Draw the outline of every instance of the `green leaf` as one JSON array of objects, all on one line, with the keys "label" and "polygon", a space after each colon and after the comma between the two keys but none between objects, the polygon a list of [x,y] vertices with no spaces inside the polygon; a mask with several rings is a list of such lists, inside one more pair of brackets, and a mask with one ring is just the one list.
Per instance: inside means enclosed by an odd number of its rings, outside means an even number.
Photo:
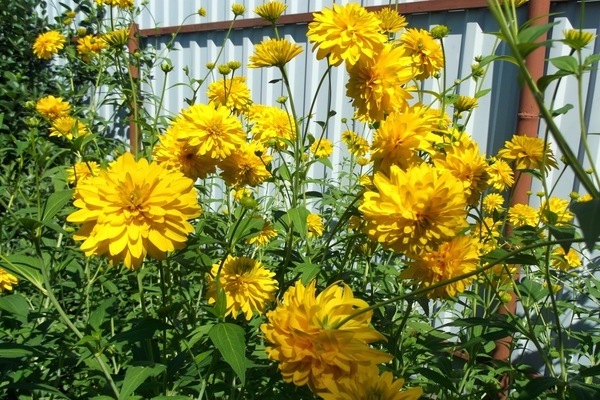
[{"label": "green leaf", "polygon": [[490,55],[483,57],[481,61],[479,62],[479,66],[482,67],[493,62],[498,61],[505,61],[511,63],[515,65],[519,65],[518,64],[515,58],[511,56],[505,55]]},{"label": "green leaf", "polygon": [[318,274],[321,269],[319,265],[314,264],[310,263],[297,263],[294,272],[301,274],[301,279],[303,284],[307,284]]},{"label": "green leaf", "polygon": [[476,98],[480,98],[486,95],[490,92],[491,92],[491,89],[482,89],[484,90],[480,90],[473,96]]},{"label": "green leaf", "polygon": [[48,221],[52,218],[67,205],[72,198],[73,194],[73,190],[66,190],[53,193],[49,196],[44,206],[42,214],[42,221]]},{"label": "green leaf", "polygon": [[172,326],[162,321],[151,318],[144,318],[130,330],[115,335],[111,340],[111,342],[121,342],[125,341],[132,342],[138,342],[147,339],[153,338],[156,332],[173,328]]},{"label": "green leaf", "polygon": [[575,107],[571,104],[567,104],[562,107],[555,110],[552,110],[552,116],[555,117],[560,115],[565,114],[570,110],[574,108]]},{"label": "green leaf", "polygon": [[588,67],[589,66],[596,62],[600,61],[600,54],[593,54],[589,56],[584,60],[584,66]]},{"label": "green leaf", "polygon": [[294,208],[289,210],[284,217],[284,221],[288,226],[292,224],[295,232],[297,232],[303,238],[305,238],[307,231],[306,222],[309,212],[306,208],[302,207]]},{"label": "green leaf", "polygon": [[161,364],[156,364],[152,366],[132,366],[127,369],[123,383],[119,395],[119,400],[127,400],[143,382],[150,377],[153,377],[158,375],[165,370],[166,366]]},{"label": "green leaf", "polygon": [[29,307],[26,299],[22,296],[18,294],[12,294],[0,297],[0,310],[3,310],[12,314],[18,319],[23,322],[27,322],[27,317],[29,313]]},{"label": "green leaf", "polygon": [[591,201],[583,202],[575,202],[570,205],[570,209],[576,216],[580,228],[582,232],[584,241],[588,250],[592,251],[600,236],[600,199],[592,199]]},{"label": "green leaf", "polygon": [[557,80],[563,78],[563,77],[571,75],[572,74],[568,73],[559,70],[559,71],[554,74],[543,76],[537,80],[537,85],[540,91],[545,91],[550,84],[551,83],[555,80]]},{"label": "green leaf", "polygon": [[523,43],[527,42],[531,43],[549,31],[553,26],[557,24],[557,22],[553,22],[551,23],[535,25],[531,25],[525,28],[520,30],[517,37],[519,43]]},{"label": "green leaf", "polygon": [[207,334],[226,362],[230,365],[241,381],[242,385],[245,385],[245,375],[246,369],[245,348],[246,346],[244,337],[245,335],[244,329],[237,325],[229,323],[219,323],[211,328]]},{"label": "green leaf", "polygon": [[39,265],[40,261],[36,258],[17,254],[5,256],[4,262],[0,262],[0,265],[9,271],[18,275],[24,278],[36,286],[40,290],[45,293],[45,291]]},{"label": "green leaf", "polygon": [[113,305],[116,300],[116,297],[111,297],[103,301],[90,315],[88,322],[91,327],[96,330],[99,330],[101,325],[105,321],[106,310]]},{"label": "green leaf", "polygon": [[434,382],[438,383],[438,384],[446,389],[451,393],[457,393],[456,388],[452,385],[452,381],[445,376],[439,372],[429,368],[416,368],[415,372]]},{"label": "green leaf", "polygon": [[559,56],[561,57],[556,57],[549,60],[551,64],[561,71],[571,74],[576,74],[579,70],[579,66],[577,61],[575,57],[571,56]]},{"label": "green leaf", "polygon": [[527,400],[536,399],[541,394],[545,391],[555,387],[559,382],[556,378],[548,377],[539,377],[533,379],[525,385],[525,386],[520,392],[517,399],[522,400]]},{"label": "green leaf", "polygon": [[[556,239],[560,240],[567,239],[575,239],[575,228],[570,226],[562,227],[564,226],[556,226],[550,225],[549,227],[551,235]],[[561,247],[565,250],[565,254],[568,253],[572,243],[570,240],[569,242],[561,243]]]},{"label": "green leaf", "polygon": [[29,357],[35,355],[39,355],[39,351],[32,347],[26,345],[14,343],[0,343],[0,359],[11,359],[16,358]]},{"label": "green leaf", "polygon": [[600,374],[600,365],[598,365],[591,367],[582,369],[577,376],[574,377],[573,380],[588,377],[595,376],[599,376]]}]

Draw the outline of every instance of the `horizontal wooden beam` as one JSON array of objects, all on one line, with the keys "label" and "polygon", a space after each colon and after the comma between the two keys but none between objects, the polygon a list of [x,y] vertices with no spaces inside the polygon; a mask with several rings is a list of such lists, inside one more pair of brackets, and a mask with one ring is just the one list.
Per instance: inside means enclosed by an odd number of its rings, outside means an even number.
[{"label": "horizontal wooden beam", "polygon": [[[449,11],[483,8],[487,7],[486,0],[428,0],[408,3],[403,3],[397,4],[398,10],[401,14],[405,15]],[[176,26],[160,27],[140,30],[139,35],[143,37],[161,36],[166,35],[190,33],[217,31],[227,30],[231,27],[233,20],[224,21]],[[299,13],[281,16],[277,21],[278,26],[284,25],[307,24],[313,20],[313,12],[308,13]],[[256,28],[270,26],[271,23],[260,18],[251,18],[247,19],[239,19],[234,22],[233,29]],[[376,11],[389,6],[370,6],[365,8],[371,11]],[[570,0],[550,0],[553,2],[564,2]]]}]

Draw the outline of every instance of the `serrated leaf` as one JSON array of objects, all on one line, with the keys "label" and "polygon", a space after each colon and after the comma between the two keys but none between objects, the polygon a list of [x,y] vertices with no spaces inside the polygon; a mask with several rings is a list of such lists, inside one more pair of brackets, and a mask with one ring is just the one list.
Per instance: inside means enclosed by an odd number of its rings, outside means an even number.
[{"label": "serrated leaf", "polygon": [[582,232],[584,241],[588,250],[592,251],[600,236],[600,199],[593,199],[586,202],[575,202],[570,205],[570,209],[576,216],[580,228]]},{"label": "serrated leaf", "polygon": [[553,58],[549,60],[551,64],[561,71],[570,74],[575,74],[579,71],[579,66],[577,61],[575,57],[571,56],[561,56]]},{"label": "serrated leaf", "polygon": [[161,364],[157,364],[150,366],[130,366],[127,370],[125,376],[119,395],[119,400],[125,400],[129,398],[142,383],[150,377],[157,376],[165,370],[166,366]]},{"label": "serrated leaf", "polygon": [[229,323],[219,323],[211,328],[208,335],[211,340],[224,359],[232,368],[241,381],[242,385],[245,385],[246,360],[245,353],[246,344],[244,339],[245,334],[244,329],[237,325]]}]

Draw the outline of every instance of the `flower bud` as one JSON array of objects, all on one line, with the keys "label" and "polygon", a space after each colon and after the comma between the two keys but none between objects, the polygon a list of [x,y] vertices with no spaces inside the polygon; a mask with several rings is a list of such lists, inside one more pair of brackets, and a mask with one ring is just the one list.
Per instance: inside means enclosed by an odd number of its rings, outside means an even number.
[{"label": "flower bud", "polygon": [[168,73],[172,71],[173,70],[173,66],[167,61],[166,61],[161,64],[161,69],[164,73]]},{"label": "flower bud", "polygon": [[206,9],[203,7],[201,7],[197,10],[197,14],[201,17],[206,17],[207,13],[206,14]]},{"label": "flower bud", "polygon": [[277,103],[281,104],[285,104],[287,102],[288,98],[287,96],[279,96],[276,100]]},{"label": "flower bud", "polygon": [[231,68],[232,71],[234,71],[240,68],[241,66],[241,62],[237,61],[231,61],[227,63],[227,67],[228,65],[230,69]]},{"label": "flower bud", "polygon": [[223,75],[225,76],[231,73],[231,69],[227,64],[223,64],[218,66],[218,72]]},{"label": "flower bud", "polygon": [[449,32],[450,31],[448,27],[444,25],[438,25],[434,27],[430,30],[430,32],[431,36],[435,39],[441,39],[448,36]]}]

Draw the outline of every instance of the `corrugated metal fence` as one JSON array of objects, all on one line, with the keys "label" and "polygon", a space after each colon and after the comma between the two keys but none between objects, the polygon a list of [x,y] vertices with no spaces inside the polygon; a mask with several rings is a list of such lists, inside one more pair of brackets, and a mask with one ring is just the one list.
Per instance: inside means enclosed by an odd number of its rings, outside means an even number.
[{"label": "corrugated metal fence", "polygon": [[[191,96],[191,88],[176,84],[189,81],[183,71],[188,68],[193,78],[203,78],[207,72],[206,63],[215,61],[220,48],[224,47],[219,63],[236,60],[246,64],[255,44],[274,35],[271,27],[258,24],[252,11],[263,0],[247,0],[243,1],[219,0],[202,1],[176,0],[166,1],[148,0],[138,20],[142,35],[140,43],[142,47],[154,49],[157,55],[167,57],[175,68],[164,80],[164,74],[158,67],[151,72],[150,91],[159,94],[165,84],[167,88],[163,112],[166,116],[176,114],[186,106],[184,99]],[[492,34],[498,28],[481,0],[461,1],[439,0],[399,5],[414,12],[406,15],[410,26],[428,29],[439,24],[448,25],[452,33],[444,41],[446,53],[446,81],[450,82],[469,74],[476,56],[491,54],[497,41]],[[517,80],[515,67],[507,63],[494,63],[490,68],[483,82],[482,88],[493,88],[492,92],[481,100],[466,127],[487,154],[493,154],[514,133],[520,88]],[[317,62],[306,39],[307,23],[295,22],[294,15],[319,10],[332,4],[331,0],[316,1],[287,1],[286,17],[289,22],[278,27],[280,34],[302,46],[305,51],[288,64],[287,69],[292,81],[292,90],[300,115],[306,115],[320,79],[327,68],[326,62]],[[352,110],[345,94],[346,73],[342,67],[332,73],[328,83],[330,93],[320,92],[314,120],[324,120],[330,108],[338,113],[331,121],[326,136],[337,144],[332,160],[334,167],[340,165],[347,152],[340,145],[340,135],[345,129],[341,122],[342,117],[351,118]],[[600,2],[586,3],[586,13],[581,19],[578,2],[555,1],[552,5],[552,20],[557,23],[551,32],[551,38],[561,38],[563,29],[579,27],[596,34],[600,23]],[[284,94],[281,83],[268,83],[281,77],[275,68],[249,69],[244,65],[240,73],[246,77],[255,103],[274,105],[277,97]],[[586,78],[584,85],[585,113],[592,151],[597,156],[600,151],[600,121],[594,110],[600,109],[600,91],[598,87],[597,72],[593,71]],[[566,79],[557,90],[556,108],[568,103],[578,106],[572,80]],[[245,4],[246,12],[242,19],[225,42],[227,22],[234,18],[230,8],[233,3]],[[556,196],[567,197],[570,192],[579,188],[572,175],[568,172],[561,177],[555,190]],[[577,107],[567,114],[558,118],[558,124],[568,134],[577,124]],[[475,81],[468,80],[460,85],[460,94],[474,95]],[[577,133],[573,132],[569,139],[575,151],[583,158],[583,150]],[[569,48],[556,42],[549,51],[551,56],[568,54]],[[65,11],[56,0],[51,0],[48,9],[50,18]],[[157,28],[174,27],[173,31],[180,31],[173,41],[171,51],[166,45],[174,38],[168,29],[162,34]],[[365,6],[388,5],[390,1],[364,0],[360,3]],[[587,52],[598,51],[600,43],[597,38]],[[207,11],[207,17],[200,17],[196,12],[202,5]],[[208,81],[201,91],[199,101],[206,101],[205,91]],[[318,177],[327,174],[324,170],[314,172]],[[557,179],[559,172],[552,172],[551,179]],[[75,8],[73,1],[62,2]],[[525,17],[525,7],[519,10]],[[445,7],[452,9],[447,11],[439,9]],[[438,83],[428,82],[431,87]],[[540,135],[545,131],[542,125]]]}]

